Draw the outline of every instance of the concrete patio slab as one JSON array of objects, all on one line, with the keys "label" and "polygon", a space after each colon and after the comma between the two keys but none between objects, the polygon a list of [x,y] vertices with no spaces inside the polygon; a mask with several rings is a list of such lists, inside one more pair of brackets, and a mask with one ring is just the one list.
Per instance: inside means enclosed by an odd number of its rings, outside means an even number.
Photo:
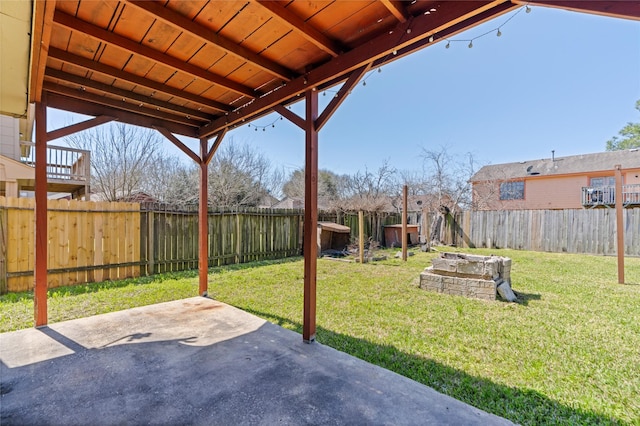
[{"label": "concrete patio slab", "polygon": [[0,424],[60,424],[71,425],[150,424],[263,425],[336,424],[376,424],[503,425],[512,423],[441,394],[426,386],[318,343],[304,344],[300,335],[267,322],[253,315],[211,299],[197,297],[53,324],[47,327],[0,334]]}]

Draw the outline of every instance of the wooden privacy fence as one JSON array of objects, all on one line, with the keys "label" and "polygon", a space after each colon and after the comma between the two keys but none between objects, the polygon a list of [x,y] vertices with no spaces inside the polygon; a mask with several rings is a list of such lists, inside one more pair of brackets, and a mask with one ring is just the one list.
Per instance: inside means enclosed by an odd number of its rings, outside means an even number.
[{"label": "wooden privacy fence", "polygon": [[[493,211],[469,211],[458,213],[453,217],[448,217],[444,243],[464,247],[484,247],[507,248],[522,250],[580,253],[607,255],[616,255],[616,214],[614,209],[573,209],[571,210],[515,210]],[[640,207],[623,210],[625,256],[640,256]],[[435,214],[424,214],[426,230],[434,218]]]},{"label": "wooden privacy fence", "polygon": [[[209,267],[260,260],[282,258],[299,255],[301,251],[302,223],[302,213],[298,210],[243,209],[209,211],[208,230]],[[198,214],[196,208],[164,209],[145,206],[141,212],[141,262],[145,273],[150,274],[198,268]]]},{"label": "wooden privacy fence", "polygon": [[[48,284],[50,288],[73,284],[126,278],[138,276],[140,272],[140,222],[139,205],[134,203],[86,202],[63,200],[48,200]],[[0,197],[0,293],[11,291],[25,291],[33,288],[34,251],[35,243],[34,213],[35,201],[31,198],[10,198]]]},{"label": "wooden privacy fence", "polygon": [[[194,269],[198,267],[198,215],[196,206],[173,208],[133,203],[89,202],[61,200],[48,200],[48,286],[52,288],[60,286],[136,277],[140,275]],[[303,210],[245,209],[210,211],[208,225],[209,267],[213,266],[301,255]],[[0,293],[31,290],[33,286],[35,232],[34,223],[34,200],[27,198],[0,198]],[[383,225],[400,223],[400,214],[367,212],[365,216],[365,234],[376,241],[383,242]],[[320,213],[319,219],[339,223],[350,227],[352,237],[358,237],[358,212]]]},{"label": "wooden privacy fence", "polygon": [[[62,200],[48,200],[48,287],[52,288],[60,286],[136,277],[140,275],[194,269],[198,267],[198,209],[142,209],[138,203],[86,202]],[[213,266],[293,256],[301,254],[303,212],[287,210],[245,209],[240,211],[210,211],[208,224],[209,266]],[[34,200],[27,198],[0,198],[0,294],[33,289],[34,249],[35,243]]]}]

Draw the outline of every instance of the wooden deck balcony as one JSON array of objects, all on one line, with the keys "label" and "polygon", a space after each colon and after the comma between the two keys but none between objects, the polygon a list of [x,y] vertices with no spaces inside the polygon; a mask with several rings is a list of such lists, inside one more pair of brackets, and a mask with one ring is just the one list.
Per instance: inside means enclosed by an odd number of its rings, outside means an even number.
[{"label": "wooden deck balcony", "polygon": [[[591,208],[600,206],[607,207],[613,207],[615,204],[615,186],[604,186],[602,187],[582,187],[582,206]],[[640,206],[640,184],[631,184],[629,185],[622,185],[622,202],[624,207],[629,207]]]},{"label": "wooden deck balcony", "polygon": [[[47,171],[47,183],[49,192],[66,192],[74,194],[74,196],[89,194],[90,176],[90,151],[66,147],[48,145],[46,157]],[[35,143],[20,141],[21,162],[35,168]]]}]

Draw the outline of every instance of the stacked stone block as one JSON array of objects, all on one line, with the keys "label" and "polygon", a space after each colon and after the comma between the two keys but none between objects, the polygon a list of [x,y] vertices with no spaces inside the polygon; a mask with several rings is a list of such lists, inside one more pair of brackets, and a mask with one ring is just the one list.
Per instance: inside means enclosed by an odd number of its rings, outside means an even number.
[{"label": "stacked stone block", "polygon": [[498,256],[483,256],[454,253],[442,253],[439,257],[432,260],[432,266],[425,269],[420,275],[420,287],[426,290],[440,293],[470,297],[488,300],[496,300],[497,286],[504,282],[510,280],[511,259]]}]

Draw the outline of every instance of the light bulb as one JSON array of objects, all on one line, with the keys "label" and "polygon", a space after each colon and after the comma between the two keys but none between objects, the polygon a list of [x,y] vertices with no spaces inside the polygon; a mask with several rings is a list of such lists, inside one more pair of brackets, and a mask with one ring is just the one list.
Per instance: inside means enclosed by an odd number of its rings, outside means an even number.
[{"label": "light bulb", "polygon": [[497,31],[497,37],[500,37],[502,34],[499,28]]},{"label": "light bulb", "polygon": [[363,84],[361,85],[366,86],[366,81],[363,81]]},{"label": "light bulb", "polygon": [[531,11],[531,9],[527,4],[526,9],[526,13],[530,13]]},{"label": "light bulb", "polygon": [[450,41],[448,41],[445,47],[447,49],[451,48],[450,47]]},{"label": "light bulb", "polygon": [[429,40],[430,44],[431,43],[434,41],[434,37],[435,36],[431,35],[428,40]]},{"label": "light bulb", "polygon": [[472,42],[471,40],[468,46],[468,48],[472,48],[473,46]]},{"label": "light bulb", "polygon": [[379,73],[381,73],[382,69],[381,71],[381,67],[379,67],[377,71]]},{"label": "light bulb", "polygon": [[393,50],[392,54],[393,52],[393,55],[397,55],[397,50]]}]

